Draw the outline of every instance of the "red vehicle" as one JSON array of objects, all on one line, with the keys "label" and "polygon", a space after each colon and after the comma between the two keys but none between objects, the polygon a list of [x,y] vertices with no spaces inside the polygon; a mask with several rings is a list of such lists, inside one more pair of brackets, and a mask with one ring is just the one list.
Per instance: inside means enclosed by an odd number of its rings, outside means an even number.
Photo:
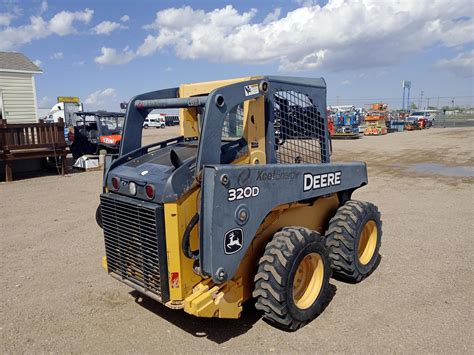
[{"label": "red vehicle", "polygon": [[125,115],[121,113],[102,111],[95,111],[93,112],[79,112],[75,113],[83,119],[77,121],[73,127],[73,132],[69,131],[68,140],[71,142],[70,149],[75,159],[85,154],[98,154],[101,150],[105,150],[109,153],[118,153],[121,141]]}]

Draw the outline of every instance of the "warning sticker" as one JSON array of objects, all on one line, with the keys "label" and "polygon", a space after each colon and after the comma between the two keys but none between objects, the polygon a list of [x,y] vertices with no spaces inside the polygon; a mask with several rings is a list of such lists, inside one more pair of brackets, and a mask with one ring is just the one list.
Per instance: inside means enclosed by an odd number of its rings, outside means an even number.
[{"label": "warning sticker", "polygon": [[244,87],[245,96],[249,96],[258,94],[259,93],[259,89],[258,84],[254,84],[245,86]]},{"label": "warning sticker", "polygon": [[179,272],[171,272],[171,288],[178,288],[180,287],[179,282]]}]

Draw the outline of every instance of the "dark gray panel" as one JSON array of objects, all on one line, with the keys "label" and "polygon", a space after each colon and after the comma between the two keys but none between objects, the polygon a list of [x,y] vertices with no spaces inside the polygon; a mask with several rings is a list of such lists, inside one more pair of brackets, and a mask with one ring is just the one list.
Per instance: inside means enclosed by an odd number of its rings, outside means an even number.
[{"label": "dark gray panel", "polygon": [[[222,282],[232,277],[237,269],[258,228],[267,214],[274,208],[282,204],[309,199],[336,192],[355,189],[367,183],[367,175],[366,164],[362,162],[326,164],[275,164],[244,166],[218,165],[204,167],[202,190],[200,229],[201,251],[201,266],[204,272],[212,277],[215,282]],[[243,235],[243,244],[240,250],[230,255],[225,253],[224,244],[224,238],[227,233],[236,228],[241,228]],[[234,195],[231,190],[241,188],[249,193],[248,187],[252,189],[251,196],[229,201]],[[243,222],[238,219],[239,213],[242,209],[247,215],[247,220]],[[309,185],[309,175],[304,174],[310,174],[317,177],[312,179],[313,187],[305,190]],[[225,278],[219,278],[218,273],[225,273]],[[258,194],[254,195],[257,188]]]}]

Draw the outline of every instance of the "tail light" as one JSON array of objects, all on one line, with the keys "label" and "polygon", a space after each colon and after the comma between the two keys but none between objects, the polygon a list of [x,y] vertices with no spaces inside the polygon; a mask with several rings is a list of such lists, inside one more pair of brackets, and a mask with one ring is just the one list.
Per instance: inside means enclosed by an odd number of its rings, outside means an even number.
[{"label": "tail light", "polygon": [[147,184],[145,187],[145,191],[146,195],[149,199],[153,199],[155,195],[155,189],[153,185]]},{"label": "tail light", "polygon": [[119,188],[120,179],[117,177],[112,177],[111,182],[112,180],[112,187],[116,190],[120,189]]}]

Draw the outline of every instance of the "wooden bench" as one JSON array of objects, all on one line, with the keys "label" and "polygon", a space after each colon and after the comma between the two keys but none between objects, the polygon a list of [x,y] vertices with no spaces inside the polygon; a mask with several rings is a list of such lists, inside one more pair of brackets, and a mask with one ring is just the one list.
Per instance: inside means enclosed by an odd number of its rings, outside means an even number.
[{"label": "wooden bench", "polygon": [[57,160],[61,159],[61,172],[64,176],[66,172],[66,166],[65,164],[67,152],[67,147],[64,135],[64,123],[61,118],[58,123],[46,123],[40,119],[40,123],[8,124],[6,119],[0,119],[0,161],[4,161],[5,167],[5,179],[8,182],[13,180],[12,169],[12,162],[18,160],[53,157]]}]

